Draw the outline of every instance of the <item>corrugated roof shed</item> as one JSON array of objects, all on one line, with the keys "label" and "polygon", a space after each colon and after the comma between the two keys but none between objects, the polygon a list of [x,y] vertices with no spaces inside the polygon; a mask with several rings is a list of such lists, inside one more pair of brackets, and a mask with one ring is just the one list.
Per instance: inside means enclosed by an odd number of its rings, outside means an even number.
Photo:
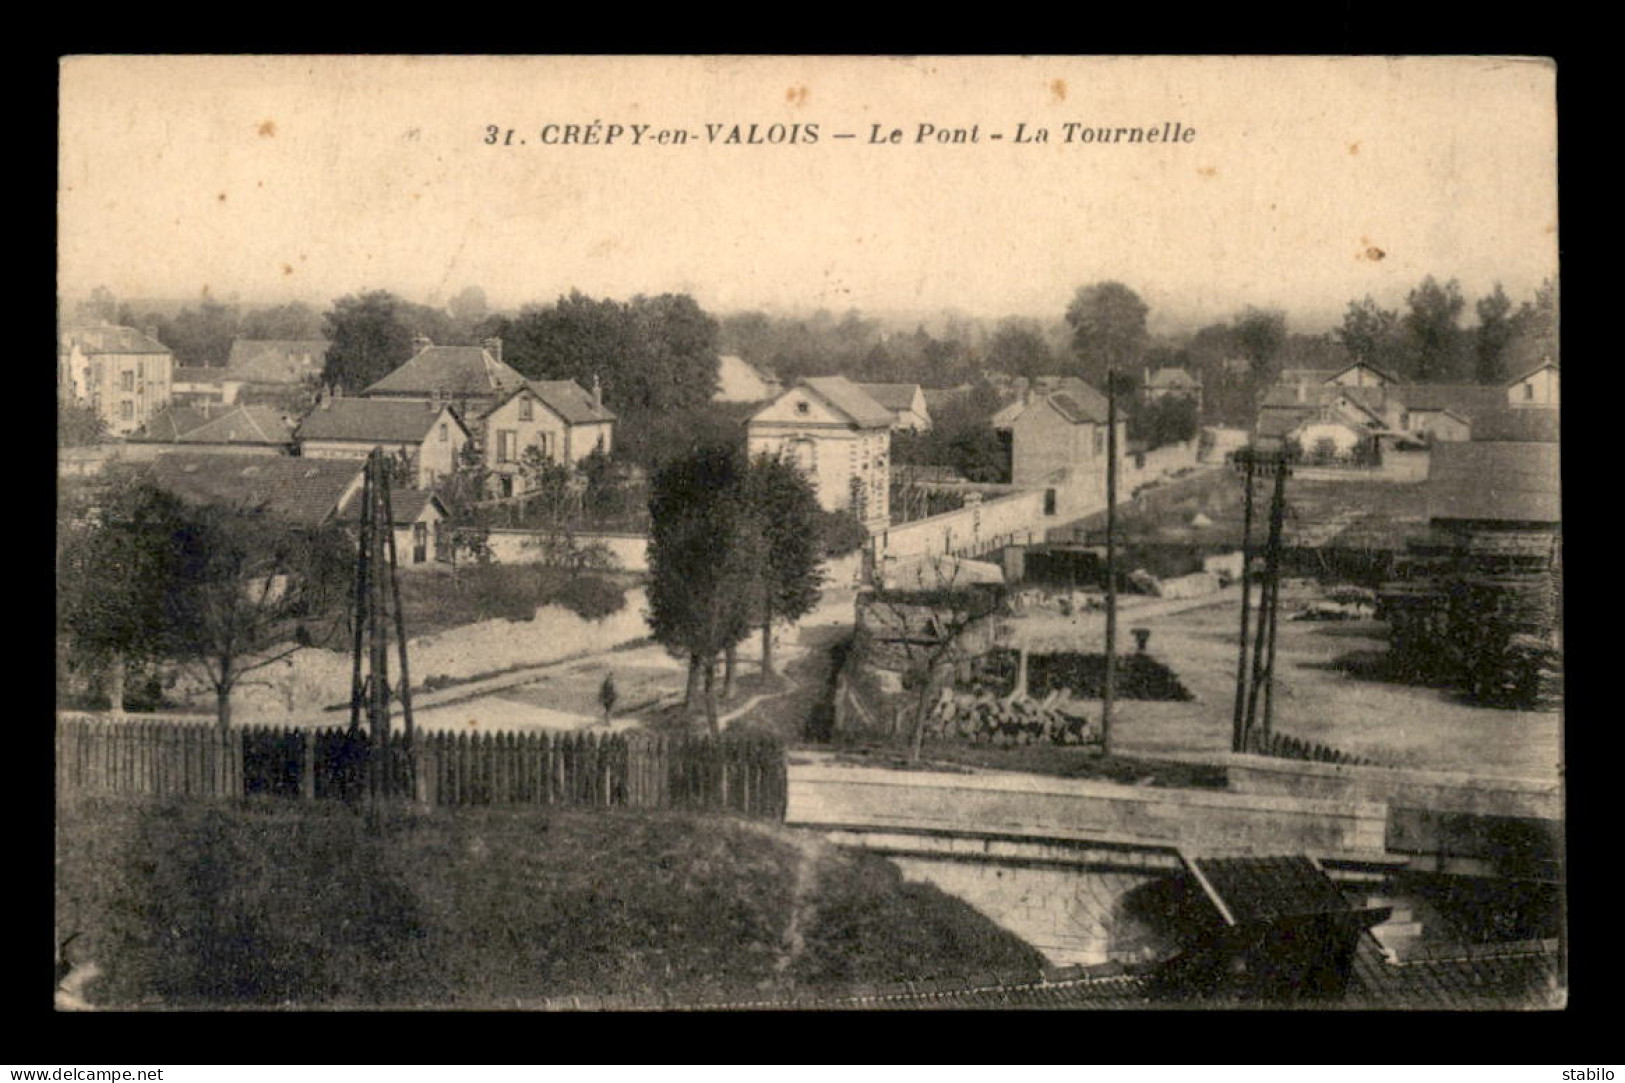
[{"label": "corrugated roof shed", "polygon": [[437,392],[450,396],[462,395],[487,396],[514,389],[524,384],[525,378],[509,365],[495,359],[484,347],[429,346],[386,376],[364,390],[363,395],[407,395],[428,398]]},{"label": "corrugated roof shed", "polygon": [[805,377],[802,383],[817,393],[850,417],[862,428],[890,428],[894,415],[869,396],[856,385],[842,376]]},{"label": "corrugated roof shed", "polygon": [[443,411],[427,402],[380,399],[335,398],[312,411],[299,425],[295,435],[298,440],[330,440],[366,443],[420,443],[426,438]]},{"label": "corrugated roof shed", "polygon": [[1561,522],[1560,452],[1557,443],[1478,441],[1440,443],[1432,449],[1427,490],[1429,519],[1554,523]]},{"label": "corrugated roof shed", "polygon": [[254,510],[295,525],[317,526],[334,516],[361,481],[366,461],[175,452],[162,455],[146,466],[144,472],[152,482],[190,502]]}]

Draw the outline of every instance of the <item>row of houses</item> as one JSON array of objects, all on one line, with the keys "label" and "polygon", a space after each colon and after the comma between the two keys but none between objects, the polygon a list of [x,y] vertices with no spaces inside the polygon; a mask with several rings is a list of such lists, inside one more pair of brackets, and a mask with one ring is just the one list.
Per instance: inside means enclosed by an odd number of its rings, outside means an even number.
[{"label": "row of houses", "polygon": [[1260,406],[1256,428],[1257,444],[1266,451],[1293,444],[1308,453],[1321,448],[1329,457],[1346,458],[1363,449],[1385,450],[1391,447],[1424,446],[1469,440],[1478,423],[1503,424],[1495,418],[1510,409],[1555,408],[1560,404],[1560,372],[1557,363],[1547,361],[1499,385],[1407,384],[1381,369],[1362,362],[1337,370],[1286,369],[1266,394]]}]

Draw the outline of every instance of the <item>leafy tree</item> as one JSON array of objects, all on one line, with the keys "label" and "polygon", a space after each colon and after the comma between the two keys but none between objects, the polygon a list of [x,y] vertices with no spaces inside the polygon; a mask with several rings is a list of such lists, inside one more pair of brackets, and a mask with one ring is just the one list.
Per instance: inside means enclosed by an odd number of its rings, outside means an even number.
[{"label": "leafy tree", "polygon": [[103,669],[110,677],[109,698],[112,711],[124,709],[123,676],[129,663],[163,657],[164,591],[174,574],[170,540],[184,519],[182,506],[168,493],[117,478],[102,499],[99,513],[89,522],[63,529],[58,555],[57,596],[59,632],[67,638],[75,662],[86,667]]},{"label": "leafy tree", "polygon": [[98,285],[92,292],[89,299],[79,302],[76,308],[76,314],[80,319],[110,322],[116,322],[119,307],[115,297],[109,289],[103,285]]},{"label": "leafy tree", "polygon": [[702,407],[709,402],[718,384],[717,323],[687,295],[636,296],[630,303],[593,299],[576,291],[551,306],[528,306],[508,326],[504,339],[505,359],[528,378],[573,379],[587,387],[597,378],[617,412],[662,412]]},{"label": "leafy tree", "polygon": [[1141,405],[1131,422],[1129,429],[1132,438],[1145,441],[1151,448],[1185,442],[1195,437],[1198,430],[1197,404],[1193,398],[1170,395]]},{"label": "leafy tree", "polygon": [[92,406],[74,402],[58,401],[57,447],[75,447],[95,445],[103,442],[107,436],[105,424]]},{"label": "leafy tree", "polygon": [[1370,295],[1359,301],[1351,301],[1346,309],[1342,324],[1332,332],[1334,338],[1346,351],[1351,361],[1375,366],[1407,377],[1411,375],[1411,365],[1403,356],[1400,319],[1396,311],[1381,308]]},{"label": "leafy tree", "polygon": [[1288,337],[1285,314],[1279,310],[1258,308],[1249,306],[1234,321],[1235,339],[1245,357],[1250,363],[1255,388],[1263,387],[1274,381],[1280,370],[1279,360]]},{"label": "leafy tree", "polygon": [[1103,386],[1106,372],[1113,368],[1121,372],[1133,369],[1140,359],[1147,341],[1146,320],[1149,309],[1133,290],[1119,282],[1106,281],[1079,289],[1067,309],[1066,319],[1073,332],[1073,347],[1087,367],[1089,379],[1098,386]]},{"label": "leafy tree", "polygon": [[473,326],[488,315],[489,307],[485,291],[479,285],[468,285],[448,302],[447,309],[452,318],[460,323]]},{"label": "leafy tree", "polygon": [[759,566],[760,618],[762,633],[762,667],[765,674],[773,673],[771,626],[775,620],[796,620],[811,611],[821,596],[823,553],[817,528],[821,510],[811,485],[797,466],[780,458],[763,455],[751,460],[743,480],[745,511],[750,518],[755,550],[753,556]]},{"label": "leafy tree", "polygon": [[1479,322],[1474,334],[1475,378],[1480,384],[1494,384],[1504,379],[1504,357],[1515,333],[1511,318],[1512,302],[1498,281],[1492,293],[1478,300],[1475,307]]},{"label": "leafy tree", "polygon": [[441,525],[441,551],[450,565],[453,576],[457,574],[460,560],[467,559],[481,565],[489,564],[493,557],[489,541],[489,529],[481,503],[488,495],[491,474],[478,448],[470,441],[461,448],[454,469],[441,482],[436,491],[447,511],[447,517]]},{"label": "leafy tree", "polygon": [[1512,320],[1512,334],[1504,359],[1504,372],[1513,375],[1523,372],[1548,359],[1559,360],[1559,331],[1558,288],[1556,280],[1547,279],[1536,292],[1533,302],[1524,302]]},{"label": "leafy tree", "polygon": [[1037,321],[1012,318],[1002,321],[990,340],[985,360],[990,368],[1015,376],[1032,377],[1053,374],[1057,371],[1057,363]]},{"label": "leafy tree", "polygon": [[384,290],[339,298],[324,318],[326,335],[330,342],[322,379],[325,384],[338,386],[348,392],[360,391],[397,368],[413,355],[413,330],[402,317],[402,301]]},{"label": "leafy tree", "polygon": [[714,447],[668,464],[656,474],[651,484],[648,600],[652,635],[674,655],[687,661],[689,672],[686,702],[691,708],[702,693],[706,716],[713,732],[720,732],[714,683],[717,660],[724,651],[742,641],[749,633],[758,609],[754,601],[760,588],[759,542],[753,517],[747,513],[743,492],[746,463],[734,447]]},{"label": "leafy tree", "polygon": [[216,692],[218,726],[230,727],[232,692],[248,674],[280,661],[313,642],[308,624],[341,611],[354,554],[347,534],[337,525],[316,531],[293,529],[267,520],[259,513],[217,506],[185,507],[171,536],[171,573],[164,585],[162,639],[168,657],[200,673]]},{"label": "leafy tree", "polygon": [[607,728],[611,723],[612,713],[618,700],[618,693],[614,681],[612,673],[606,673],[604,680],[600,685],[599,694],[599,701],[604,713],[604,723]]},{"label": "leafy tree", "polygon": [[239,311],[236,306],[206,300],[196,310],[189,308],[183,310],[161,330],[161,341],[173,351],[177,365],[200,367],[225,365],[230,353],[232,343],[239,333]]},{"label": "leafy tree", "polygon": [[242,316],[239,328],[240,337],[252,340],[315,340],[324,337],[324,323],[322,315],[309,305],[301,302],[253,310]]},{"label": "leafy tree", "polygon": [[1458,358],[1462,347],[1462,334],[1457,324],[1465,304],[1456,280],[1441,285],[1430,275],[1419,286],[1407,295],[1408,311],[1401,320],[1409,342],[1412,360],[1411,375],[1418,382],[1447,381],[1456,375]]}]

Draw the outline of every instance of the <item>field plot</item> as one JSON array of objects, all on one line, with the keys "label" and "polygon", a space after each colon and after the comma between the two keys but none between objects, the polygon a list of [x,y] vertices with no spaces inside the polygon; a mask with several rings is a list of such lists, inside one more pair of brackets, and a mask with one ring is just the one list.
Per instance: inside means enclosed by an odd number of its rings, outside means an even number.
[{"label": "field plot", "polygon": [[[1284,589],[1278,634],[1274,721],[1276,731],[1395,766],[1533,778],[1554,778],[1560,758],[1559,714],[1495,709],[1467,703],[1454,690],[1393,682],[1370,675],[1372,661],[1386,651],[1386,626],[1377,621],[1292,621],[1286,617],[1321,594],[1315,587]],[[1229,748],[1237,658],[1239,592],[1231,587],[1209,604],[1125,606],[1119,624],[1151,628],[1149,654],[1168,665],[1196,698],[1190,702],[1118,701],[1117,747],[1125,753],[1220,752]],[[1091,614],[1069,622],[1081,650],[1100,650],[1104,621]],[[1055,642],[1059,630],[1045,630],[1045,641]]]}]

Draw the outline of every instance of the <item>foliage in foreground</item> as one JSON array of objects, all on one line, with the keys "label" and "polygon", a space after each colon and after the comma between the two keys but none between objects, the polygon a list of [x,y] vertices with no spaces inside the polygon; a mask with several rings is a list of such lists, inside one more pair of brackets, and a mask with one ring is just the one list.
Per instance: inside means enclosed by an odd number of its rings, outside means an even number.
[{"label": "foliage in foreground", "polygon": [[[1035,972],[1041,960],[1028,946],[932,888],[903,884],[896,870],[873,855],[849,855],[774,827],[724,817],[595,810],[442,810],[391,815],[378,835],[345,806],[261,801],[238,805],[100,800],[64,805],[58,812],[57,938],[76,933],[75,958],[95,961],[106,975],[89,992],[94,1003],[119,1006],[374,1005],[509,1006],[542,997],[618,993],[650,998],[793,991],[837,983],[947,977],[993,970]],[[799,882],[801,917],[791,933]]]}]

